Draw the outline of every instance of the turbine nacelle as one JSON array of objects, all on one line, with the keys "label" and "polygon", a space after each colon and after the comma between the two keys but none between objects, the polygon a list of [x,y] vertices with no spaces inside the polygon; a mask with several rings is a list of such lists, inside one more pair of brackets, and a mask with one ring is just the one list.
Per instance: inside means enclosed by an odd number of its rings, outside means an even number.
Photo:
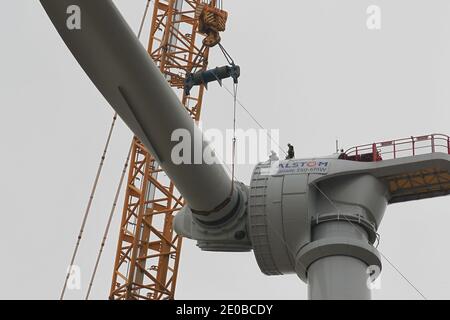
[{"label": "turbine nacelle", "polygon": [[[175,230],[183,236],[197,240],[200,248],[210,251],[245,251],[252,248],[262,273],[269,275],[277,275],[295,273],[304,281],[310,283],[310,294],[312,298],[320,296],[321,286],[315,286],[317,277],[329,280],[327,297],[342,297],[342,293],[333,291],[334,282],[340,282],[339,277],[365,280],[368,276],[368,268],[382,270],[381,259],[374,245],[377,240],[377,232],[388,204],[444,195],[450,193],[450,154],[436,152],[427,154],[381,161],[363,162],[339,159],[340,155],[313,159],[293,159],[281,161],[268,161],[257,165],[253,173],[249,189],[239,184],[239,193],[243,196],[234,218],[214,227],[198,223],[187,207],[175,217]],[[355,260],[346,267],[351,273],[346,276],[341,274],[333,276],[333,272],[343,268],[325,268],[321,264],[324,259],[335,260],[340,257],[337,264],[343,266],[349,258]],[[370,298],[370,293],[366,287],[366,281],[355,281],[362,287],[346,298]],[[415,185],[398,185],[393,182],[422,174],[423,180],[415,180]],[[326,278],[322,273],[327,269]]]}]

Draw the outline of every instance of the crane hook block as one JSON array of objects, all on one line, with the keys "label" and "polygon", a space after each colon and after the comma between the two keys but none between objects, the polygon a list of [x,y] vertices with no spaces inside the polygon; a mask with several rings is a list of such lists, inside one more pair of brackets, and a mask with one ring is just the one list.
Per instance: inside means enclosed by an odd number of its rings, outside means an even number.
[{"label": "crane hook block", "polygon": [[204,40],[203,39],[203,44],[208,47],[213,47],[219,43],[220,43],[221,39],[219,32],[225,31],[227,19],[228,19],[228,13],[225,11],[208,4],[204,3],[200,3],[197,7],[195,13],[195,18],[199,20],[198,27],[198,31],[206,36]]},{"label": "crane hook block", "polygon": [[216,67],[216,68],[204,71],[200,71],[193,73],[188,74],[185,80],[184,89],[185,95],[189,96],[191,89],[195,86],[204,85],[207,90],[209,82],[217,81],[222,86],[222,79],[233,78],[234,83],[238,83],[238,79],[240,76],[240,67],[234,64],[229,66]]}]

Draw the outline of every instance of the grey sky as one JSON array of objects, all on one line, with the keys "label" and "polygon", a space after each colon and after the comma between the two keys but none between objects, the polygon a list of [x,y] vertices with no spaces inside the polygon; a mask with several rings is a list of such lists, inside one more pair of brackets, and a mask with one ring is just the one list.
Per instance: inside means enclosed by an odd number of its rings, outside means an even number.
[{"label": "grey sky", "polygon": [[[223,43],[242,68],[239,98],[266,128],[280,129],[281,147],[292,142],[299,157],[327,155],[334,151],[334,142],[337,137],[343,147],[434,132],[450,134],[450,2],[446,0],[371,0],[237,1],[225,0],[225,7],[230,13],[227,32],[223,35]],[[2,258],[0,269],[2,288],[0,298],[52,299],[58,298],[113,112],[68,51],[37,0],[3,0],[0,6],[0,90],[1,94],[0,143],[2,154],[0,158],[2,219],[0,238]],[[438,198],[389,206],[380,229],[381,241],[379,248],[427,298],[449,299],[450,283],[447,273],[450,255],[447,251],[450,198]],[[207,253],[198,250],[193,241],[184,241],[176,298],[185,299],[306,299],[306,286],[294,276],[267,277],[260,273],[252,253],[237,254]],[[83,291],[69,291],[66,298],[83,299],[132,134],[119,120],[77,262],[82,268]],[[232,101],[230,95],[213,84],[206,96],[202,117],[206,128],[228,129],[232,127]],[[108,296],[118,232],[121,205],[116,214],[92,294],[93,298],[103,299]],[[383,260],[382,289],[374,292],[374,299],[417,299],[421,298],[387,262]],[[137,29],[146,0],[114,0],[133,29]],[[380,5],[382,12],[382,30],[370,32],[366,27],[366,8],[372,4]],[[241,128],[257,128],[256,124],[240,109],[237,119]],[[252,166],[239,166],[236,173],[241,181],[249,183]],[[225,62],[216,49],[210,60],[211,65],[221,65]],[[141,37],[146,45],[148,31]]]}]

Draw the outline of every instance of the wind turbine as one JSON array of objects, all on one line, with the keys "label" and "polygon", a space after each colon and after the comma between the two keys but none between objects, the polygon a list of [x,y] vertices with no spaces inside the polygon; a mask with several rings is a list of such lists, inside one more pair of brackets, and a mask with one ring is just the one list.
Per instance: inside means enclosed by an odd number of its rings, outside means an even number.
[{"label": "wind turbine", "polygon": [[[42,5],[69,49],[95,85],[128,126],[152,154],[183,195],[187,204],[176,217],[173,228],[181,235],[196,240],[200,249],[208,251],[253,251],[261,271],[268,275],[295,273],[307,284],[310,299],[371,299],[367,281],[372,269],[382,270],[380,255],[375,247],[377,232],[387,206],[392,203],[442,196],[450,193],[450,137],[436,134],[370,144],[322,158],[269,161],[258,164],[253,173],[249,186],[230,178],[214,154],[209,151],[209,164],[175,164],[172,160],[172,151],[177,143],[170,138],[175,130],[183,129],[192,137],[203,137],[190,142],[190,149],[210,150],[210,146],[185,110],[111,0],[41,0]],[[67,8],[72,5],[80,6],[82,15],[81,30],[67,28]],[[399,147],[411,153],[400,158]]]}]

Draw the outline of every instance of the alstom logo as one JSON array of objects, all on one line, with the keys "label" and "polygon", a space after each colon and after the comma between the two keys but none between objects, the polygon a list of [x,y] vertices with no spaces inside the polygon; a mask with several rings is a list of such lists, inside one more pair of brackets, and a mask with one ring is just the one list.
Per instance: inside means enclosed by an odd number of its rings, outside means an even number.
[{"label": "alstom logo", "polygon": [[327,174],[329,169],[329,162],[320,160],[288,160],[286,161],[280,161],[278,164],[277,169],[275,174]]},{"label": "alstom logo", "polygon": [[310,168],[321,167],[328,167],[329,162],[319,161],[313,161],[315,160],[307,161],[297,161],[293,160],[295,161],[290,161],[285,163],[281,163],[279,164],[279,168],[295,168],[302,167],[300,168],[306,167]]}]

